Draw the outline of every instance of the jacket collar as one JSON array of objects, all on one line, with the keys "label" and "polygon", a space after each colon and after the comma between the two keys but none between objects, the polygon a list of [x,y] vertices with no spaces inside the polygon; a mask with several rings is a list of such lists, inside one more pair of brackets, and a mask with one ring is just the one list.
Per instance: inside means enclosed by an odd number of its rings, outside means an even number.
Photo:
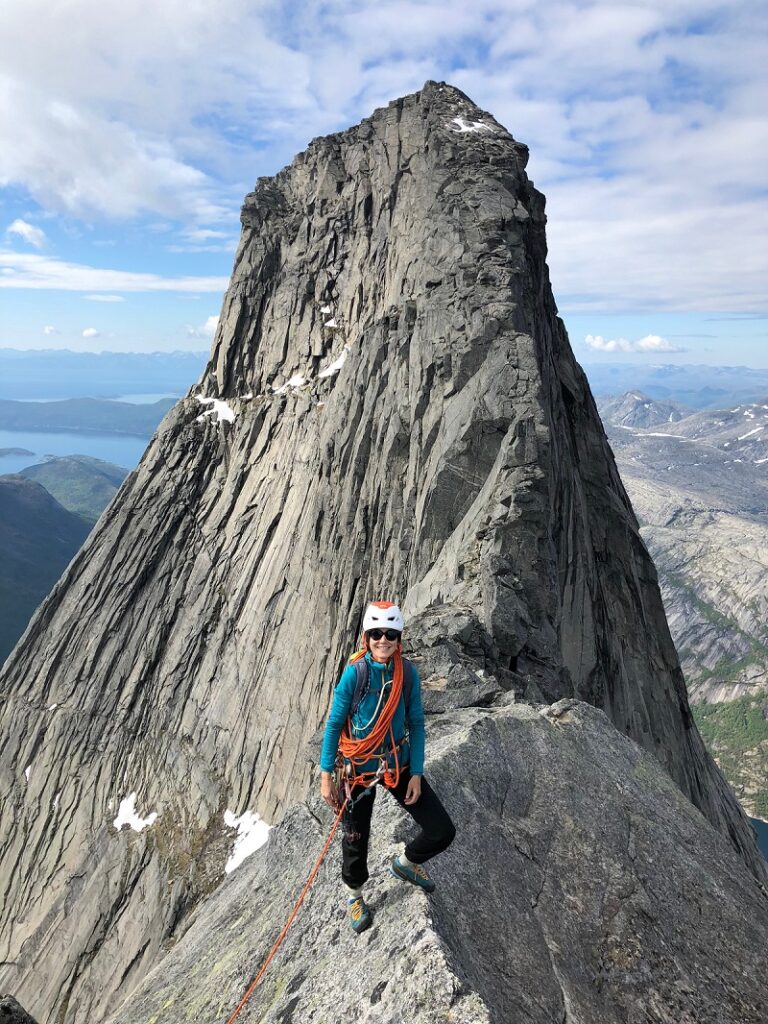
[{"label": "jacket collar", "polygon": [[394,657],[393,655],[385,665],[376,661],[372,656],[370,652],[366,652],[365,656],[364,656],[369,665],[377,671],[381,672],[386,669],[388,671],[393,671],[394,667]]}]

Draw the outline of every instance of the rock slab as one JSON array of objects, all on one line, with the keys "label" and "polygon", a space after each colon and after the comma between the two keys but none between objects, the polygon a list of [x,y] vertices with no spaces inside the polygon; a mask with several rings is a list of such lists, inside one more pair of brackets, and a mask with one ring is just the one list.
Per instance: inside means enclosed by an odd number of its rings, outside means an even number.
[{"label": "rock slab", "polygon": [[[352,1024],[551,1024],[555,1021],[589,1024],[763,1024],[768,1017],[768,988],[763,967],[768,940],[768,900],[731,846],[688,801],[653,757],[617,731],[601,710],[569,698],[548,706],[514,705],[461,709],[430,720],[427,774],[457,824],[457,840],[428,866],[438,886],[431,897],[388,875],[387,862],[414,826],[385,791],[377,792],[372,831],[371,877],[364,891],[375,918],[372,928],[357,937],[346,922],[337,839],[284,943],[238,1020],[246,1024],[326,1024],[337,1021]],[[179,1024],[191,1020],[222,1023],[234,1010],[282,927],[331,826],[330,811],[314,801],[294,807],[262,847],[197,911],[185,935],[112,1019],[109,1024]]]}]

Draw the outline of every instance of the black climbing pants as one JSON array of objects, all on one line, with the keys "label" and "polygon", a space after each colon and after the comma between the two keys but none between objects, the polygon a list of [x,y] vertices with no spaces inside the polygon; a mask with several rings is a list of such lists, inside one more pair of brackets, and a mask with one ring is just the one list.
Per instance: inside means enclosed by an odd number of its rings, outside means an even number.
[{"label": "black climbing pants", "polygon": [[[410,777],[409,769],[405,767],[401,772],[398,787],[387,790],[419,825],[422,830],[405,846],[405,856],[414,863],[422,864],[447,848],[454,839],[455,829],[453,822],[426,778],[422,776],[420,797],[414,804],[406,805],[404,801]],[[350,809],[345,809],[343,820],[344,832],[342,842],[342,878],[349,887],[357,888],[369,879],[367,863],[371,818],[376,791],[379,786],[374,786],[358,799]],[[362,793],[362,787],[355,787],[352,791],[353,798]]]}]

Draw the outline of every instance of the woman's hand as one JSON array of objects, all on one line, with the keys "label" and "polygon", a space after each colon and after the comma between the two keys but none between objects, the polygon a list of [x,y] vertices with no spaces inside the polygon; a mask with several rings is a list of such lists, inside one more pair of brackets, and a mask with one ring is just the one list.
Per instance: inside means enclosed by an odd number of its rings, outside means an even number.
[{"label": "woman's hand", "polygon": [[339,809],[339,796],[333,773],[323,771],[321,774],[321,795],[323,800],[337,813]]},{"label": "woman's hand", "polygon": [[410,778],[404,802],[409,805],[417,802],[421,795],[421,775],[415,775]]}]

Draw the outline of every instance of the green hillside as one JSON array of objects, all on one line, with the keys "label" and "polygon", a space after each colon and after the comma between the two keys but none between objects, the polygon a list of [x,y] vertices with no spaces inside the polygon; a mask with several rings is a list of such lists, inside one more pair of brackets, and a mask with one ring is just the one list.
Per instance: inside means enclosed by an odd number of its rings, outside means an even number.
[{"label": "green hillside", "polygon": [[691,706],[693,716],[710,752],[717,762],[739,799],[747,803],[757,817],[768,820],[768,789],[765,781],[768,777],[768,694],[746,696],[722,703],[703,703]]},{"label": "green hillside", "polygon": [[35,610],[59,578],[90,532],[91,524],[64,508],[38,482],[10,474],[0,477],[0,664],[4,661],[25,629]]},{"label": "green hillside", "polygon": [[92,523],[96,521],[128,474],[128,470],[114,464],[84,455],[73,455],[59,458],[51,458],[44,462],[23,469],[19,475],[34,480],[43,486],[64,508],[81,516]]}]

